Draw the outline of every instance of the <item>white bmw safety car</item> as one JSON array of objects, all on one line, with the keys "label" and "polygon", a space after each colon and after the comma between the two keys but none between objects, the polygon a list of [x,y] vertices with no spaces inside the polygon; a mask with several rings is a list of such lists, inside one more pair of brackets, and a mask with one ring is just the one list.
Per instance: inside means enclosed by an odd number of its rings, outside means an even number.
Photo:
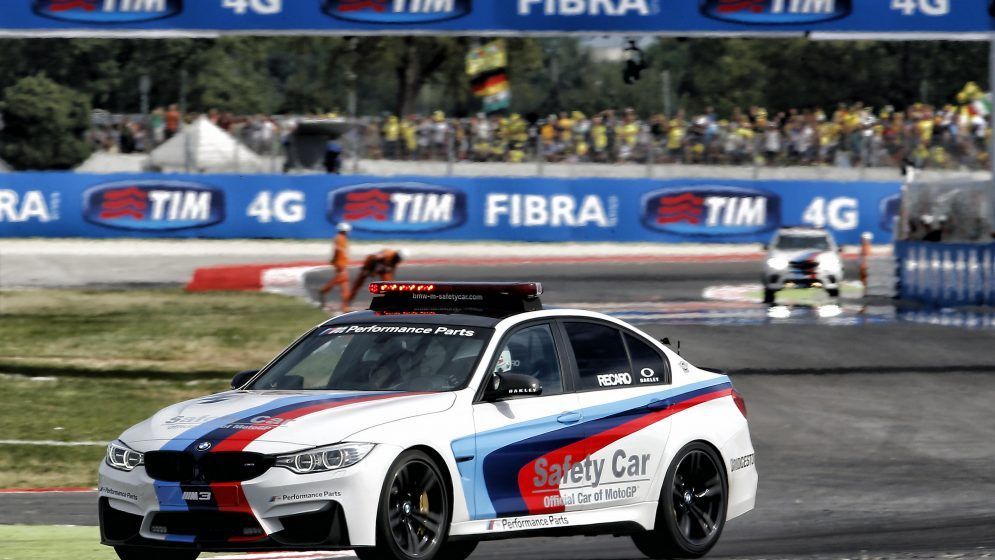
[{"label": "white bmw safety car", "polygon": [[784,288],[824,288],[830,297],[838,297],[844,278],[844,270],[839,254],[840,250],[831,234],[824,229],[805,227],[791,227],[778,230],[767,248],[767,256],[763,281],[765,290],[764,303],[774,303],[777,292]]},{"label": "white bmw safety car", "polygon": [[370,284],[375,296],[370,310],[337,316],[304,335],[260,371],[236,374],[231,390],[171,406],[124,432],[109,448],[99,474],[99,508],[102,543],[113,546],[123,560],[192,560],[204,551],[311,550],[354,549],[361,559],[463,559],[483,540],[542,535],[629,535],[649,557],[702,557],[716,544],[726,522],[753,509],[758,481],[744,403],[725,375],[697,368],[643,332],[611,317],[586,311],[541,308],[539,284],[446,284],[385,282]]}]

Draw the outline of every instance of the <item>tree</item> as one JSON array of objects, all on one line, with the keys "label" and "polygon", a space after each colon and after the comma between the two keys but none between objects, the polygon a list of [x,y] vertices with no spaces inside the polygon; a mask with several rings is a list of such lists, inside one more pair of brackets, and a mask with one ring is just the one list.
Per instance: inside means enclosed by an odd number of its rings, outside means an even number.
[{"label": "tree", "polygon": [[187,67],[193,70],[190,90],[191,104],[202,112],[212,108],[237,114],[271,113],[279,107],[280,103],[267,62],[270,53],[269,42],[250,37],[226,37],[218,40],[208,48],[192,56]]},{"label": "tree", "polygon": [[90,148],[84,138],[90,124],[90,104],[87,96],[67,87],[58,84],[44,74],[21,79],[14,85],[5,89],[0,109],[3,113],[5,126],[0,133],[0,157],[17,170],[61,170],[70,169],[82,163],[90,154]]}]

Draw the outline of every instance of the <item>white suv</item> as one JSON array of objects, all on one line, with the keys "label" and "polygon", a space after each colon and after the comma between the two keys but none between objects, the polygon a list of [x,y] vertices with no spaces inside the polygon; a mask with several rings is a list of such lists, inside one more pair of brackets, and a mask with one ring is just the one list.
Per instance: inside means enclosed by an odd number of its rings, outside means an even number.
[{"label": "white suv", "polygon": [[838,297],[844,274],[842,263],[839,255],[840,249],[830,233],[822,229],[793,227],[778,230],[769,245],[765,247],[767,251],[763,281],[765,289],[764,303],[774,303],[776,291],[786,288],[823,288],[832,297]]}]

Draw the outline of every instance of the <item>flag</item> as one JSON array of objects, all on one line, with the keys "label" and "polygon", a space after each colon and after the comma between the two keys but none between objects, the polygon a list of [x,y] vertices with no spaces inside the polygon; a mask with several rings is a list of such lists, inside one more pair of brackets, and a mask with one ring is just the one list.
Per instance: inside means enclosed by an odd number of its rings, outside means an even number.
[{"label": "flag", "polygon": [[971,105],[971,109],[974,114],[986,117],[991,114],[992,106],[992,94],[988,93],[974,101]]},{"label": "flag", "polygon": [[508,91],[509,86],[506,74],[501,73],[491,75],[479,81],[475,81],[472,85],[473,94],[479,97],[487,97]]},{"label": "flag", "polygon": [[472,79],[480,75],[500,70],[504,70],[507,66],[507,56],[506,43],[502,38],[470,50],[466,58],[466,72]]},{"label": "flag", "polygon": [[490,113],[509,108],[511,99],[510,86],[507,75],[507,54],[506,43],[502,38],[476,48],[471,49],[466,58],[466,71],[471,81],[471,87],[473,94],[477,97],[482,98],[484,111]]},{"label": "flag", "polygon": [[511,96],[510,91],[506,89],[506,90],[484,98],[483,103],[484,112],[490,113],[510,108]]}]

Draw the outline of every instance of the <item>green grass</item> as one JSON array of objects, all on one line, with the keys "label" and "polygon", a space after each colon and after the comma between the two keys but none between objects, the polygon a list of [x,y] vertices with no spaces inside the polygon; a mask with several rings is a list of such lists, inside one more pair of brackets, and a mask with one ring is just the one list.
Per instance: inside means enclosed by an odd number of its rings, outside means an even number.
[{"label": "green grass", "polygon": [[95,527],[57,526],[0,526],[0,560],[116,560],[117,557],[111,548],[100,545],[99,530]]},{"label": "green grass", "polygon": [[[5,413],[0,418],[0,433],[5,434],[3,439],[39,441],[110,441],[130,426],[148,417],[158,410],[172,403],[223,390],[228,386],[225,380],[200,381],[129,379],[96,379],[72,377],[39,378],[6,375],[1,378]],[[65,447],[0,445],[0,488],[68,486],[93,486],[96,481],[96,468],[103,454],[103,447]]]},{"label": "green grass", "polygon": [[303,331],[324,319],[327,315],[295,299],[275,295],[252,293],[208,293],[188,294],[179,289],[125,291],[0,291],[0,372],[33,374],[180,375],[190,378],[228,376],[237,371],[261,366]]},{"label": "green grass", "polygon": [[[120,292],[100,291],[0,291],[0,430],[5,440],[110,441],[130,426],[169,404],[225,389],[233,372],[262,366],[302,332],[328,316],[295,299],[264,294],[242,293],[188,294],[176,289]],[[103,448],[0,445],[0,488],[67,486],[93,486]]]},{"label": "green grass", "polygon": [[[112,548],[99,544],[99,529],[95,527],[63,526],[42,526],[0,525],[0,560],[118,560]],[[219,554],[203,554],[201,558],[210,558]]]},{"label": "green grass", "polygon": [[[791,288],[778,291],[776,297],[776,302],[786,304],[799,304],[818,305],[832,303],[836,303],[833,299],[829,297],[826,291],[821,289],[811,289]],[[858,284],[845,283],[841,285],[841,294],[842,298],[858,298],[862,296],[863,288]],[[750,297],[759,300],[763,300],[763,290],[759,289],[754,293],[746,294]]]}]

